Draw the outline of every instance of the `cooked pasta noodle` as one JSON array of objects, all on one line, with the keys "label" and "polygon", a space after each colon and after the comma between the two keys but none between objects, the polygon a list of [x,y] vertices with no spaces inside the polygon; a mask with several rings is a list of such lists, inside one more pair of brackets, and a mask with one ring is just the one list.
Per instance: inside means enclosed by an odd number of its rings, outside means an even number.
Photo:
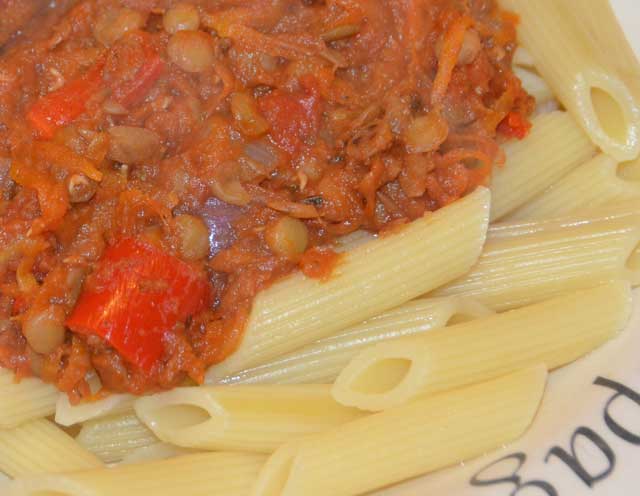
[{"label": "cooked pasta noodle", "polygon": [[12,371],[0,368],[0,428],[10,428],[15,427],[27,421],[50,415],[55,411],[55,406],[59,393],[55,387],[35,378],[25,378],[17,382]]},{"label": "cooked pasta noodle", "polygon": [[498,220],[542,192],[567,173],[594,155],[595,147],[572,117],[566,112],[557,111],[540,115],[533,119],[533,126],[528,136],[522,140],[505,144],[506,163],[504,167],[495,169],[491,182],[492,199],[491,208],[491,221]]},{"label": "cooked pasta noodle", "polygon": [[264,467],[252,492],[252,496],[343,496],[359,494],[480,455],[514,440],[523,433],[532,421],[543,393],[546,376],[545,367],[538,366],[487,382],[422,399],[345,424],[337,428],[282,447],[274,453]]},{"label": "cooked pasta noodle", "polygon": [[432,296],[457,295],[472,296],[489,307],[499,311],[534,303],[566,292],[590,287],[616,279],[626,280],[638,285],[640,281],[639,267],[634,264],[636,249],[640,240],[640,205],[636,202],[598,211],[579,213],[562,218],[535,222],[520,222],[496,224],[491,227],[483,253],[476,265],[469,273],[433,292]]},{"label": "cooked pasta noodle", "polygon": [[126,394],[113,394],[102,399],[83,402],[75,405],[71,405],[67,396],[61,393],[56,404],[55,415],[55,422],[61,425],[68,426],[111,415],[122,413],[132,409],[133,404],[135,400],[135,396]]},{"label": "cooked pasta noodle", "polygon": [[119,466],[114,468],[84,471],[20,478],[7,486],[5,496],[109,496],[129,494],[152,494],[156,496],[244,496],[248,493],[265,459],[263,455],[218,452],[220,453],[193,454],[163,460]]},{"label": "cooked pasta noodle", "polygon": [[136,413],[161,440],[185,447],[214,450],[236,450],[258,452],[271,452],[284,443],[306,435],[322,431],[363,416],[361,411],[338,404],[330,395],[330,386],[326,385],[240,385],[233,387],[211,387],[179,388],[168,392],[141,398],[135,404]]},{"label": "cooked pasta noodle", "polygon": [[131,451],[124,456],[120,462],[120,464],[130,464],[154,461],[195,453],[195,450],[192,450],[178,447],[169,443],[156,442],[147,446],[142,446]]},{"label": "cooked pasta noodle", "polygon": [[568,13],[554,0],[500,0],[504,7],[517,13],[520,18],[518,34],[522,44],[532,55],[537,69],[562,103],[574,116],[594,142],[606,153],[621,161],[636,158],[640,152],[640,111],[626,84],[615,74],[597,60],[591,51],[597,49],[594,44],[568,21],[573,15],[573,9]]},{"label": "cooked pasta noodle", "polygon": [[640,199],[640,182],[625,179],[618,174],[619,164],[616,160],[606,154],[600,154],[588,162],[575,169],[536,198],[511,214],[508,218],[509,221],[544,219],[570,214],[582,210],[608,206],[625,200]]},{"label": "cooked pasta noodle", "polygon": [[150,446],[159,442],[157,438],[135,415],[132,411],[125,413],[88,421],[84,423],[76,439],[79,444],[106,463],[121,461],[137,449]]},{"label": "cooked pasta noodle", "polygon": [[629,283],[616,282],[592,289],[568,294],[544,302],[414,337],[404,338],[370,347],[356,356],[341,373],[332,389],[333,396],[342,404],[375,411],[382,410],[401,404],[418,395],[449,390],[475,382],[489,379],[538,363],[544,363],[550,370],[571,362],[604,343],[624,327],[632,309]]},{"label": "cooked pasta noodle", "polygon": [[45,419],[39,419],[24,423],[17,427],[10,429],[0,429],[0,471],[12,477],[19,477],[37,474],[54,473],[95,468],[102,466],[100,460],[81,446],[71,437],[50,421]]},{"label": "cooked pasta noodle", "polygon": [[258,384],[331,383],[348,362],[358,351],[377,342],[425,332],[429,330],[465,320],[470,320],[491,314],[491,311],[471,298],[458,297],[416,299],[330,337],[315,342],[265,364],[238,372],[230,376],[220,379],[220,384]]}]

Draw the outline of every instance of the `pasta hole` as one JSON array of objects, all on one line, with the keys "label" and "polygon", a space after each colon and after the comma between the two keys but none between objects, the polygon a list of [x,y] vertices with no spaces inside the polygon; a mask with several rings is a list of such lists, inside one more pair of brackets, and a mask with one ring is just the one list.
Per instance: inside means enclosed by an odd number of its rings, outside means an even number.
[{"label": "pasta hole", "polygon": [[152,415],[154,427],[161,431],[172,431],[181,430],[197,426],[211,419],[211,416],[207,410],[201,407],[191,404],[175,404],[163,406],[155,410]]},{"label": "pasta hole", "polygon": [[467,322],[474,320],[474,316],[468,315],[470,314],[460,313],[454,313],[449,319],[446,324],[446,326],[450,326],[459,324]]},{"label": "pasta hole", "polygon": [[362,371],[352,382],[350,388],[356,392],[366,394],[384,394],[394,389],[400,384],[410,371],[413,361],[406,358],[386,358],[381,360],[378,360]]},{"label": "pasta hole", "polygon": [[618,101],[612,97],[610,93],[600,88],[593,86],[590,92],[591,102],[600,125],[606,134],[618,143],[625,143],[627,139],[628,124],[625,118],[624,112]]}]

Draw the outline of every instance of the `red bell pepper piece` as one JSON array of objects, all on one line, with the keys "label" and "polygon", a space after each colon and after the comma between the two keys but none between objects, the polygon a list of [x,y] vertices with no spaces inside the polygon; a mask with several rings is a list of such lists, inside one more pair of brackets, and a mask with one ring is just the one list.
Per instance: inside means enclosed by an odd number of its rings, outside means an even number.
[{"label": "red bell pepper piece", "polygon": [[105,62],[101,61],[81,77],[71,81],[60,88],[40,98],[27,112],[26,118],[39,137],[45,139],[51,139],[58,128],[72,122],[86,111],[86,103],[100,88],[102,84],[102,69]]},{"label": "red bell pepper piece", "polygon": [[519,113],[515,112],[509,112],[505,118],[500,123],[497,130],[506,137],[513,138],[522,139],[526,137],[532,125],[526,118]]},{"label": "red bell pepper piece", "polygon": [[146,242],[130,238],[126,238],[106,250],[96,269],[88,278],[82,293],[66,324],[74,332],[85,334],[94,334],[103,338],[126,359],[147,372],[163,356],[163,336],[181,322],[205,309],[210,301],[210,286],[205,275],[177,258]]}]

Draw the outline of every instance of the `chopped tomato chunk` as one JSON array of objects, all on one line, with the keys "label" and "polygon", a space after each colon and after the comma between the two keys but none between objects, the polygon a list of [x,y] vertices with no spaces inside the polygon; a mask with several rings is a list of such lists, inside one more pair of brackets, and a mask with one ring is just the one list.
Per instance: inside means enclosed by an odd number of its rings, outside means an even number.
[{"label": "chopped tomato chunk", "polygon": [[525,139],[531,127],[531,123],[523,116],[519,113],[515,112],[510,112],[501,122],[498,127],[498,132],[509,138]]},{"label": "chopped tomato chunk", "polygon": [[291,154],[298,152],[307,141],[315,136],[319,123],[320,112],[319,107],[319,97],[314,78],[301,78],[302,92],[286,92],[277,90],[259,99],[258,105],[260,110],[271,126],[270,134],[275,143],[281,148]]}]

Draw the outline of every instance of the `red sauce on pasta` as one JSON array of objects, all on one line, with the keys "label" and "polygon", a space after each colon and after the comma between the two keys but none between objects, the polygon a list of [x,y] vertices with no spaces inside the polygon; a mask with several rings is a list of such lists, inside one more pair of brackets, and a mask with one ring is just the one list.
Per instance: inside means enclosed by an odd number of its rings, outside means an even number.
[{"label": "red sauce on pasta", "polygon": [[5,1],[0,36],[0,82],[0,365],[54,383],[74,400],[91,395],[86,376],[96,371],[105,390],[140,394],[179,385],[189,378],[200,383],[207,367],[226,358],[238,346],[255,294],[298,268],[310,277],[327,278],[340,258],[331,249],[334,238],[359,230],[384,231],[441,208],[486,183],[494,166],[503,164],[500,141],[525,137],[534,103],[511,70],[517,20],[488,0],[242,0],[175,2],[167,0],[64,0],[51,4]]}]

